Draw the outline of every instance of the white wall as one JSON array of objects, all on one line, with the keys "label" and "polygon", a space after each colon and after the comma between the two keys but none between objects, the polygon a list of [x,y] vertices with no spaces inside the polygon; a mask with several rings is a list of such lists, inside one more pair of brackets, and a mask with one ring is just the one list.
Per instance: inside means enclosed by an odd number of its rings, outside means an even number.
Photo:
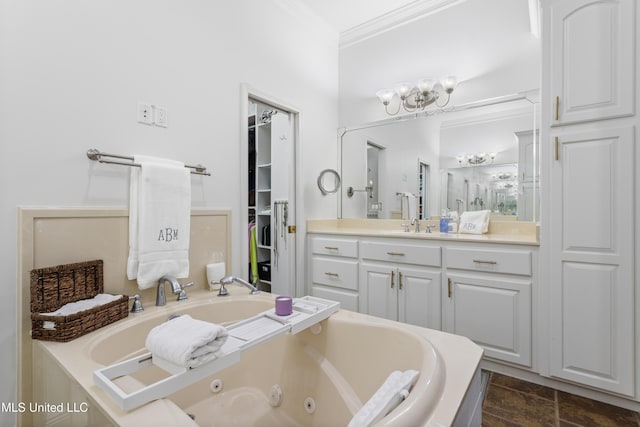
[{"label": "white wall", "polygon": [[[129,169],[125,167],[104,165],[89,161],[85,154],[89,147],[120,154],[140,153],[207,165],[213,176],[192,178],[194,207],[230,208],[240,216],[239,179],[240,84],[244,82],[301,110],[301,140],[303,180],[299,183],[305,192],[303,209],[298,219],[335,217],[336,201],[321,198],[314,179],[323,168],[336,166],[335,134],[337,126],[337,33],[300,9],[293,0],[237,0],[232,2],[131,0],[92,2],[80,0],[41,1],[31,0],[0,0],[0,215],[2,294],[0,301],[0,347],[0,402],[13,402],[16,398],[16,206],[127,206]],[[140,101],[161,105],[168,109],[169,125],[167,129],[136,124],[136,105]],[[234,245],[232,264],[239,269],[241,245]],[[16,421],[12,414],[1,413],[0,425],[11,425]],[[238,219],[234,219],[234,236],[242,236]]]}]

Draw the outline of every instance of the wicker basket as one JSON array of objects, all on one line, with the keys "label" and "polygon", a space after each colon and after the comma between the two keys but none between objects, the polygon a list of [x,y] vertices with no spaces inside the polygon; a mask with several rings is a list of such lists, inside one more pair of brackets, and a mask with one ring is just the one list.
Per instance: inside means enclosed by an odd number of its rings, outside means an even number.
[{"label": "wicker basket", "polygon": [[[32,338],[42,340],[66,342],[90,332],[128,316],[128,296],[124,295],[118,299],[103,305],[66,316],[53,316],[40,314],[53,312],[68,303],[95,297],[98,294],[103,292],[103,260],[98,260],[32,270],[30,275]],[[45,322],[52,327],[45,328]]]}]

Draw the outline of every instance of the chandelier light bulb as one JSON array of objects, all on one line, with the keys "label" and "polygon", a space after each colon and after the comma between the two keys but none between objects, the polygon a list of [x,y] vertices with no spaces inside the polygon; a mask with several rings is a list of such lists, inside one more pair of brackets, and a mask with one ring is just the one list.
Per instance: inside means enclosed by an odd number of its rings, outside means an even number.
[{"label": "chandelier light bulb", "polygon": [[448,76],[443,79],[442,78],[441,84],[446,93],[451,94],[456,87],[457,85],[457,78],[454,76]]},{"label": "chandelier light bulb", "polygon": [[424,95],[425,95],[433,90],[435,84],[433,79],[422,79],[417,82],[417,87],[420,92]]},{"label": "chandelier light bulb", "polygon": [[411,83],[406,82],[402,82],[397,84],[395,88],[396,92],[401,99],[403,100],[407,98],[411,92],[413,88],[413,84]]},{"label": "chandelier light bulb", "polygon": [[385,106],[389,104],[393,98],[395,94],[393,90],[389,89],[383,89],[376,92],[376,95],[379,99]]}]

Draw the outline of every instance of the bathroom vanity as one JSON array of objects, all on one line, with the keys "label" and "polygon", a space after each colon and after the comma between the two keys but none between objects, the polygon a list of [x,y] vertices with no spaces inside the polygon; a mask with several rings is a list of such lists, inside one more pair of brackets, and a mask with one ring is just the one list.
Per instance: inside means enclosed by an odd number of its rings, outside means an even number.
[{"label": "bathroom vanity", "polygon": [[478,235],[450,233],[402,231],[401,221],[335,220],[333,221],[308,221],[308,281],[311,295],[340,301],[343,308],[389,319],[466,336],[484,348],[487,359],[535,370],[532,357],[534,326],[532,321],[538,257],[538,244],[535,224],[516,222],[492,225],[493,233]]}]

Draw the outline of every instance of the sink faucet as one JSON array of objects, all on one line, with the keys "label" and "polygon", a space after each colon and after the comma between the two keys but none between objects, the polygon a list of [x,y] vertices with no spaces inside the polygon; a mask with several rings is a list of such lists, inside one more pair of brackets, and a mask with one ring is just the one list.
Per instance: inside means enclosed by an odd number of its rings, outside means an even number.
[{"label": "sink faucet", "polygon": [[411,221],[411,225],[415,225],[415,232],[418,233],[420,232],[420,223],[419,219],[418,219],[414,217]]},{"label": "sink faucet", "polygon": [[157,285],[156,306],[162,306],[166,305],[166,297],[165,290],[164,286],[165,282],[169,282],[171,286],[173,294],[179,294],[183,290],[181,286],[175,277],[168,275],[163,275],[159,280]]},{"label": "sink faucet", "polygon": [[255,286],[241,278],[234,276],[224,276],[220,281],[220,288],[218,296],[226,296],[228,293],[226,286],[232,284],[234,281],[243,285],[247,287],[251,290],[251,295],[259,294],[259,290]]}]

